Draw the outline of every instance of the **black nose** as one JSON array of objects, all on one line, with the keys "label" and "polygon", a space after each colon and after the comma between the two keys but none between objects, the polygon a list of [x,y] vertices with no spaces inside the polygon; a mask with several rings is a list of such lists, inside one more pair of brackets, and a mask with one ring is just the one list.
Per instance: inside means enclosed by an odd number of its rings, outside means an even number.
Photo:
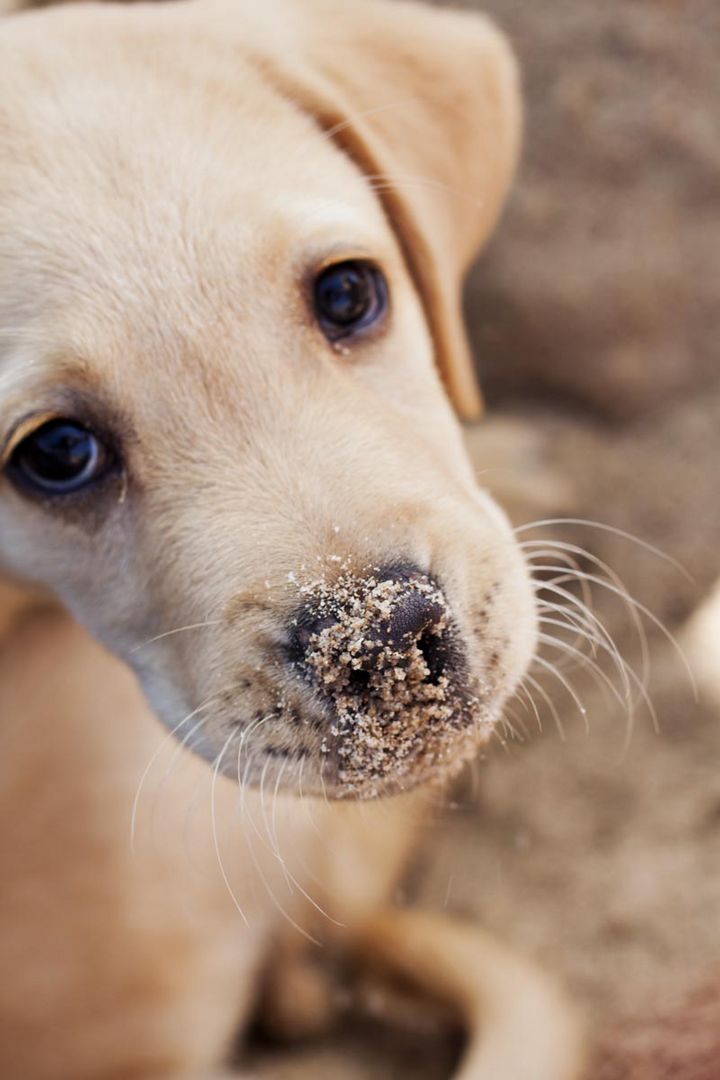
[{"label": "black nose", "polygon": [[411,565],[377,570],[363,577],[347,576],[321,591],[297,617],[292,649],[293,659],[329,690],[341,683],[344,690],[360,694],[368,688],[371,674],[376,685],[386,669],[396,682],[404,668],[412,664],[413,679],[436,685],[452,662],[449,608],[438,583]]},{"label": "black nose", "polygon": [[375,629],[378,638],[383,644],[400,651],[420,639],[424,633],[440,626],[447,617],[447,610],[438,593],[434,590],[427,595],[410,586],[399,595],[396,603],[387,620],[379,620]]}]

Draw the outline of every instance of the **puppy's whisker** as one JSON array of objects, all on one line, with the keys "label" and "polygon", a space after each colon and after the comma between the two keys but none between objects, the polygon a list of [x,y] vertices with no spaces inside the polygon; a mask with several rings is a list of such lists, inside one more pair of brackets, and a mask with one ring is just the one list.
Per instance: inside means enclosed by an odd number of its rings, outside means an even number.
[{"label": "puppy's whisker", "polygon": [[[151,813],[150,830],[153,842],[156,846],[156,818],[159,799],[171,773],[185,750],[206,722],[206,717],[201,717],[199,721],[192,725],[183,738],[174,749],[165,772],[154,794]],[[187,834],[184,832],[184,839],[187,840]],[[207,702],[208,708],[212,702]]]},{"label": "puppy's whisker", "polygon": [[[550,541],[546,546],[579,555],[589,561],[603,572],[625,595],[630,596],[629,591],[621,577],[605,562],[594,554],[581,547],[561,541]],[[626,607],[637,633],[641,651],[641,663],[642,677],[645,684],[649,678],[650,668],[649,648],[644,626],[636,609],[626,603]],[[544,542],[538,541],[525,541],[523,545],[530,547]],[[583,582],[583,586],[588,584]]]},{"label": "puppy's whisker", "polygon": [[[199,798],[204,782],[207,778],[203,771],[199,776],[194,786],[184,818],[183,827],[183,840],[186,853],[190,860],[189,836],[190,822],[193,811],[197,808]],[[180,749],[186,749],[188,745],[201,729],[206,722],[204,717],[186,733],[181,743]],[[203,710],[210,708],[215,704],[220,696],[227,691],[235,689],[235,684],[229,684],[219,690],[214,691],[213,695],[204,702],[202,706]]]},{"label": "puppy's whisker", "polygon": [[526,672],[523,682],[528,682],[540,696],[551,713],[553,717],[558,734],[562,741],[565,741],[566,736],[564,726],[560,718],[557,708],[552,699],[540,682],[529,672]]},{"label": "puppy's whisker", "polygon": [[[319,803],[317,797],[305,793],[302,786],[302,779],[304,764],[304,758],[300,763],[298,777],[299,795],[311,825],[322,848],[335,859],[339,857],[337,853],[337,845],[331,842],[331,834],[321,829],[316,820],[313,810]],[[322,759],[320,774],[321,783],[323,783],[323,772],[326,758]],[[310,874],[313,880],[322,888],[323,884],[315,874]]]},{"label": "puppy's whisker", "polygon": [[[574,594],[558,585],[544,582],[543,589],[560,597],[567,603],[563,605],[552,605],[545,601],[540,603],[547,603],[547,609],[567,616],[571,615],[585,625],[588,630],[595,629],[602,639],[606,641],[608,647],[621,663],[623,663],[622,657],[616,644],[604,625],[595,613],[580,601]],[[643,674],[647,675],[647,668],[643,663]],[[644,630],[640,637],[641,643],[644,639]],[[572,612],[568,609],[568,605],[572,605]],[[642,656],[646,655],[643,649]]]},{"label": "puppy's whisker", "polygon": [[[586,642],[591,656],[596,657],[600,648],[604,644],[598,634],[587,629],[577,620],[570,617],[566,618],[564,612],[559,613],[560,617],[552,617],[559,614],[551,608],[539,607],[538,624],[558,627],[574,637],[572,643],[577,647],[578,643]],[[548,614],[549,610],[554,614]]]},{"label": "puppy's whisker", "polygon": [[[655,626],[672,646],[684,667],[696,701],[698,700],[698,694],[696,682],[692,668],[683,650],[674,636],[661,620],[645,605],[613,584],[596,575],[578,571],[576,576],[599,586],[620,597],[642,614]],[[550,567],[541,566],[536,568],[540,570],[551,569]]]},{"label": "puppy's whisker", "polygon": [[[548,634],[540,633],[538,637],[541,643],[551,648],[569,655],[581,665],[587,668],[599,687],[605,688],[622,707],[631,707],[627,695],[624,699],[615,685],[598,664],[587,655],[568,643]],[[558,671],[558,665],[554,665]]]},{"label": "puppy's whisker", "polygon": [[156,635],[147,639],[136,646],[131,651],[133,654],[154,643],[165,638],[192,630],[203,629],[214,625],[218,625],[223,621],[220,619],[213,619],[174,628]]},{"label": "puppy's whisker", "polygon": [[560,738],[564,741],[566,737],[564,727],[556,707],[550,696],[540,682],[529,672],[527,672],[521,685],[529,683],[540,696],[549,710],[552,716]]},{"label": "puppy's whisker", "polygon": [[664,551],[634,535],[620,528],[589,519],[575,518],[552,518],[529,522],[517,527],[512,531],[517,535],[535,528],[551,527],[561,525],[570,525],[597,529],[615,535],[641,547],[672,566],[687,579],[690,583],[695,584],[695,580],[691,573],[677,560]]},{"label": "puppy's whisker", "polygon": [[211,822],[213,842],[220,872],[234,905],[245,923],[249,927],[249,921],[239,902],[231,884],[224,865],[220,848],[217,824],[216,801],[216,786],[219,772],[223,758],[233,739],[238,736],[238,731],[232,730],[216,759],[213,769],[210,796]]},{"label": "puppy's whisker", "polygon": [[[531,571],[535,561],[540,558],[560,560],[556,568],[559,573],[570,572],[581,569],[580,565],[571,554],[557,549],[553,546],[545,545],[541,548],[535,549],[534,542],[528,541],[517,546],[522,550],[525,561]],[[588,602],[592,592],[588,588],[583,590],[583,599]]]},{"label": "puppy's whisker", "polygon": [[[577,646],[583,641],[587,642],[591,655],[597,655],[601,639],[596,631],[587,627],[579,619],[575,617],[574,612],[568,612],[562,609],[558,610],[559,605],[545,606],[541,600],[537,605],[538,623],[551,625],[554,623],[565,630],[570,634],[574,635],[572,643]],[[553,621],[552,615],[557,616]]]},{"label": "puppy's whisker", "polygon": [[476,209],[481,210],[483,205],[481,200],[465,191],[461,190],[434,177],[427,177],[408,174],[396,173],[392,174],[366,174],[365,178],[373,190],[377,191],[392,190],[400,187],[413,185],[426,187],[452,195],[464,201]]},{"label": "puppy's whisker", "polygon": [[499,721],[503,736],[509,734],[512,739],[518,742],[525,742],[528,738],[528,734],[523,723],[509,705],[506,705],[500,718]]},{"label": "puppy's whisker", "polygon": [[[190,828],[193,811],[197,809],[199,797],[204,784],[207,780],[207,776],[203,771],[194,785],[192,793],[184,816],[182,832],[183,838],[183,846],[188,862],[192,864],[192,855],[190,845]],[[183,740],[182,746],[185,747],[200,730],[206,722],[205,717],[199,722],[194,725]]]},{"label": "puppy's whisker", "polygon": [[630,677],[628,673],[633,670],[620,653],[612,638],[608,635],[609,643],[599,637],[580,628],[575,623],[570,628],[565,619],[541,615],[538,620],[540,624],[554,626],[564,629],[568,629],[576,634],[576,638],[571,644],[575,646],[577,639],[587,640],[591,646],[593,658],[598,655],[598,650],[606,652],[609,657],[622,682],[626,700],[632,705],[632,692]]},{"label": "puppy's whisker", "polygon": [[[272,816],[276,851],[286,877],[291,893],[293,885],[316,911],[328,921],[339,928],[345,928],[346,924],[336,919],[305,889],[300,881],[290,869],[280,854],[274,805]],[[312,880],[317,885],[322,888],[323,884],[320,879],[312,870],[299,852],[294,852],[294,859],[308,880]],[[275,795],[277,798],[278,783],[276,783]]]},{"label": "puppy's whisker", "polygon": [[141,795],[144,785],[155,762],[166,746],[169,740],[175,737],[182,727],[200,712],[209,706],[211,702],[207,700],[199,706],[182,718],[178,724],[164,734],[150,758],[139,780],[132,806],[130,828],[130,841],[131,851],[135,856],[136,850],[136,831],[137,817]]},{"label": "puppy's whisker", "polygon": [[[262,844],[269,848],[280,864],[290,893],[296,888],[309,903],[328,921],[339,927],[345,926],[330,915],[306,890],[290,869],[280,850],[276,816],[277,797],[282,774],[288,763],[286,762],[279,772],[275,787],[273,808],[271,818],[268,817],[265,799],[265,782],[268,768],[271,762],[268,758],[263,768],[259,786],[261,810],[266,836],[262,836],[251,813],[246,815],[244,806],[242,813],[244,819],[248,820],[255,834]],[[318,878],[311,873],[301,857],[295,852],[295,857],[302,868],[320,885]],[[272,714],[251,725],[250,730],[258,728],[272,718]],[[241,782],[243,796],[247,786],[249,762]]]},{"label": "puppy's whisker", "polygon": [[286,759],[278,770],[278,772],[273,792],[271,819],[271,835],[274,849],[279,855],[279,843],[277,814],[280,786],[285,772],[289,764]]},{"label": "puppy's whisker", "polygon": [[259,784],[259,792],[261,812],[267,840],[274,855],[279,858],[277,847],[274,843],[266,801],[265,784],[268,770],[271,764],[271,758],[267,757],[261,772]]},{"label": "puppy's whisker", "polygon": [[268,814],[265,796],[265,785],[268,769],[271,763],[270,757],[268,757],[262,770],[259,787],[261,811],[266,836],[273,854],[279,863],[284,877],[288,892],[292,895],[294,891],[294,878],[280,849],[276,815],[278,791],[278,783],[287,764],[285,761],[278,771],[272,806],[272,822]]},{"label": "puppy's whisker", "polygon": [[[570,553],[557,549],[554,541],[546,541],[541,549],[544,558],[561,559],[568,570],[580,570],[580,566]],[[518,544],[531,571],[535,561],[540,555],[540,551],[532,551],[529,555],[528,551],[538,542],[530,541]],[[592,609],[592,592],[590,586],[583,581],[580,585],[582,599],[586,606]]]},{"label": "puppy's whisker", "polygon": [[[316,939],[290,915],[278,899],[270,882],[267,877],[257,856],[251,833],[245,833],[248,843],[248,851],[260,879],[273,905],[279,913],[298,933],[312,944],[319,947],[321,943]],[[241,790],[246,790],[248,773],[252,763],[253,758],[251,754],[248,758],[242,779]],[[263,840],[250,814],[249,819],[254,831],[259,838]],[[243,819],[247,821],[245,810],[243,808]]]},{"label": "puppy's whisker", "polygon": [[[252,752],[246,755],[244,763],[244,771],[241,772],[245,747],[248,743],[250,735],[270,720],[271,714],[253,720],[242,732],[238,745],[236,759],[236,774],[239,793],[239,803],[240,815],[243,823],[249,823],[252,827],[256,828],[253,815],[248,809],[247,804],[248,779],[249,771],[256,757],[256,753]],[[246,830],[243,829],[247,842],[251,842]]]},{"label": "puppy's whisker", "polygon": [[538,598],[538,610],[545,608],[571,618],[591,632],[596,631],[602,635],[605,630],[604,625],[591,607],[579,599],[576,595],[565,589],[558,583],[561,579],[554,579],[553,581],[533,582],[536,594],[548,592],[561,598],[563,604],[555,603],[544,598]]},{"label": "puppy's whisker", "polygon": [[[587,666],[590,671],[594,667],[606,674],[595,659],[602,653],[607,653],[617,674],[621,684],[624,703],[630,709],[633,705],[632,692],[624,661],[613,653],[602,641],[575,626],[569,625],[566,620],[545,616],[539,616],[538,622],[540,626],[560,629],[574,635],[573,640],[569,641],[564,637],[552,636],[552,648],[559,648],[561,644],[566,655],[564,660],[557,660],[558,669]],[[589,645],[589,651],[585,651],[577,646],[585,642]],[[539,641],[543,642],[545,638],[542,632],[539,636]],[[550,645],[550,641],[545,642]]]},{"label": "puppy's whisker", "polygon": [[352,114],[350,117],[325,130],[323,133],[324,138],[331,141],[339,134],[348,129],[350,129],[360,120],[368,118],[387,111],[408,107],[416,104],[415,99],[402,99],[398,101],[391,102]]},{"label": "puppy's whisker", "polygon": [[[629,747],[634,729],[635,714],[637,706],[641,702],[647,707],[655,731],[659,733],[659,723],[655,707],[646,685],[627,661],[626,661],[616,649],[612,657],[622,678],[625,691],[626,734],[621,753],[620,761],[624,758]],[[633,687],[637,692],[637,697],[633,697]],[[601,647],[607,649],[606,645],[602,642]],[[547,620],[555,622],[560,620]]]},{"label": "puppy's whisker", "polygon": [[583,642],[587,643],[590,655],[594,657],[598,655],[600,644],[600,639],[597,634],[592,633],[582,627],[579,622],[571,618],[561,617],[553,617],[546,613],[553,609],[545,608],[538,608],[538,625],[554,626],[563,630],[573,636],[571,643],[577,647]]},{"label": "puppy's whisker", "polygon": [[524,694],[535,716],[539,732],[542,733],[543,729],[542,721],[538,707],[533,697],[527,687],[521,682],[518,687],[515,696],[520,693]]},{"label": "puppy's whisker", "polygon": [[274,714],[270,713],[265,716],[253,721],[243,733],[238,746],[237,761],[237,778],[240,795],[240,811],[243,822],[247,822],[262,844],[270,850],[275,857],[277,853],[272,845],[267,827],[267,816],[264,804],[264,782],[266,770],[271,762],[267,759],[260,779],[259,790],[261,809],[266,827],[266,837],[262,835],[259,830],[253,813],[247,806],[248,781],[250,770],[261,753],[261,748],[251,749],[245,760],[244,770],[241,775],[242,754],[250,735],[261,728],[272,719]]},{"label": "puppy's whisker", "polygon": [[312,812],[312,800],[305,795],[303,788],[303,776],[305,761],[304,757],[300,760],[297,777],[298,791],[298,796],[302,805],[315,832],[319,837],[324,838]]},{"label": "puppy's whisker", "polygon": [[271,720],[273,714],[269,713],[252,721],[248,726],[243,729],[238,746],[236,772],[238,785],[240,792],[241,803],[243,802],[247,788],[248,767],[254,759],[257,752],[252,753],[245,763],[246,767],[244,772],[241,776],[242,754],[249,739],[250,735]]},{"label": "puppy's whisker", "polygon": [[570,680],[560,672],[554,664],[537,654],[533,659],[533,663],[537,664],[550,673],[560,682],[574,701],[579,712],[583,718],[586,730],[589,732],[586,707],[584,706]]}]

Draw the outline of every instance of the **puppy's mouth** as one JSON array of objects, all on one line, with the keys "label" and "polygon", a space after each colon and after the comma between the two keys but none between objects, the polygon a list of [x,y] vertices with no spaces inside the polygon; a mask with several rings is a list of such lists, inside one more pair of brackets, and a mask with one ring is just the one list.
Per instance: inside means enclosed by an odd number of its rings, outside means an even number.
[{"label": "puppy's mouth", "polygon": [[365,798],[402,791],[435,778],[439,780],[458,767],[477,745],[477,726],[470,717],[478,703],[469,692],[463,651],[447,600],[436,581],[415,568],[401,567],[371,572],[360,579],[349,575],[326,587],[315,588],[298,616],[290,656],[305,682],[312,687],[327,724],[321,743],[322,767],[330,793],[337,798]]}]

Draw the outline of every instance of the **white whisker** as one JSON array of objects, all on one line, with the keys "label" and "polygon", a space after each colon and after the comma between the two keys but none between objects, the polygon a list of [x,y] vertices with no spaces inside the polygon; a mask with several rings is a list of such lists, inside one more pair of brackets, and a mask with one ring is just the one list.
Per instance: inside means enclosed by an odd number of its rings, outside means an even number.
[{"label": "white whisker", "polygon": [[218,838],[215,792],[217,780],[223,756],[229,747],[233,739],[238,736],[238,730],[232,730],[215,762],[213,770],[210,797],[212,836],[219,868],[226,887],[235,906],[245,923],[249,927],[249,921],[239,902],[231,885],[223,861]]},{"label": "white whisker", "polygon": [[[629,597],[630,593],[621,577],[606,563],[594,554],[578,546],[561,541],[550,541],[548,546],[573,553],[585,558],[607,575],[622,593],[624,597]],[[637,633],[641,651],[641,667],[643,684],[647,685],[650,672],[649,647],[644,627],[636,609],[625,601],[626,607]],[[525,541],[523,546],[531,547],[542,542],[546,547],[548,542],[532,541]],[[589,583],[582,581],[583,596],[585,600],[585,588],[590,589]]]},{"label": "white whisker", "polygon": [[566,737],[563,725],[555,705],[543,686],[530,672],[526,672],[523,682],[527,682],[539,693],[552,715],[560,738],[564,741]]},{"label": "white whisker", "polygon": [[211,700],[207,700],[194,710],[186,715],[176,726],[166,732],[153,753],[144,770],[139,780],[132,806],[130,828],[130,844],[133,856],[136,852],[136,829],[137,817],[142,790],[154,763],[165,747],[168,741],[177,735],[178,731],[195,716],[211,704]]},{"label": "white whisker", "polygon": [[354,114],[348,118],[323,131],[323,137],[330,140],[345,130],[352,128],[355,123],[359,120],[371,117],[386,111],[414,105],[415,101],[412,99],[403,99],[374,107]]},{"label": "white whisker", "polygon": [[538,664],[546,670],[553,674],[564,687],[575,703],[579,711],[585,722],[586,730],[588,730],[587,711],[569,680],[551,663],[542,657],[536,655],[533,662]]},{"label": "white whisker", "polygon": [[201,622],[180,626],[156,635],[147,639],[135,646],[130,651],[134,654],[149,645],[162,639],[188,631],[198,629],[202,629],[211,626],[220,624],[222,619],[213,619]]},{"label": "white whisker", "polygon": [[517,535],[535,528],[563,525],[572,525],[597,529],[615,535],[639,546],[671,565],[690,582],[695,584],[695,580],[692,575],[681,563],[665,552],[651,544],[628,532],[619,528],[606,524],[588,519],[574,518],[550,518],[526,523],[514,529],[514,533]]},{"label": "white whisker", "polygon": [[629,707],[630,703],[628,697],[624,699],[612,681],[597,663],[589,656],[568,643],[548,634],[541,633],[538,635],[540,642],[549,647],[568,654],[586,666],[600,687],[605,688],[609,691],[621,707]]},{"label": "white whisker", "polygon": [[[659,630],[672,646],[685,668],[696,702],[698,698],[696,682],[691,666],[684,652],[674,636],[659,618],[645,605],[616,586],[596,575],[578,571],[576,575],[603,588],[620,597],[639,611]],[[552,568],[542,566],[535,568],[543,570]]]},{"label": "white whisker", "polygon": [[538,731],[542,734],[543,728],[541,717],[536,702],[525,685],[521,682],[517,688],[516,697],[520,692],[524,693],[535,716],[538,727]]},{"label": "white whisker", "polygon": [[[251,834],[245,834],[249,842],[248,847],[251,858],[260,878],[273,905],[293,928],[311,943],[319,947],[321,943],[317,940],[290,915],[278,899],[258,859]],[[263,840],[251,815],[247,815],[244,811],[244,801],[243,803],[243,822],[249,821],[254,832],[263,843]],[[249,756],[241,782],[241,790],[244,794],[247,783],[247,778],[252,760]]]}]

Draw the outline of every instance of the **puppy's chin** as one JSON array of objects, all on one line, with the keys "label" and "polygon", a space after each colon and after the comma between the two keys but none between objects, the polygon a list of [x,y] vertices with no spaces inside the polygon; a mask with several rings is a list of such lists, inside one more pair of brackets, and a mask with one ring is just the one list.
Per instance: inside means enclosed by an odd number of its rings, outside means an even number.
[{"label": "puppy's chin", "polygon": [[467,687],[437,685],[430,697],[385,715],[370,705],[342,713],[307,696],[284,695],[279,706],[276,698],[255,706],[250,713],[237,702],[237,713],[227,701],[212,699],[194,708],[186,707],[185,697],[178,689],[154,684],[152,692],[160,718],[185,751],[204,759],[211,770],[245,788],[259,790],[266,794],[316,798],[328,801],[362,801],[401,795],[419,787],[442,788],[490,739],[501,713],[505,693],[487,686],[484,693],[471,693]]},{"label": "puppy's chin", "polygon": [[301,741],[291,738],[286,728],[261,732],[257,720],[238,725],[216,738],[200,731],[187,737],[186,748],[204,758],[215,771],[243,787],[259,790],[265,795],[318,798],[327,801],[363,801],[403,795],[421,786],[430,789],[444,787],[490,738],[500,712],[500,706],[481,712],[458,711],[458,715],[430,732],[396,728],[382,738],[361,729],[369,726],[366,718],[358,717],[351,737],[338,743],[337,724],[327,725],[327,717],[315,717],[307,726],[328,734]]},{"label": "puppy's chin", "polygon": [[360,719],[357,728],[367,727],[368,732],[353,730],[350,741],[336,750],[330,763],[323,766],[322,793],[334,800],[364,800],[402,795],[420,787],[442,789],[472,759],[491,736],[500,708],[480,710],[474,705],[467,704],[423,730],[418,730],[411,720],[406,728],[376,735],[371,721]]}]

